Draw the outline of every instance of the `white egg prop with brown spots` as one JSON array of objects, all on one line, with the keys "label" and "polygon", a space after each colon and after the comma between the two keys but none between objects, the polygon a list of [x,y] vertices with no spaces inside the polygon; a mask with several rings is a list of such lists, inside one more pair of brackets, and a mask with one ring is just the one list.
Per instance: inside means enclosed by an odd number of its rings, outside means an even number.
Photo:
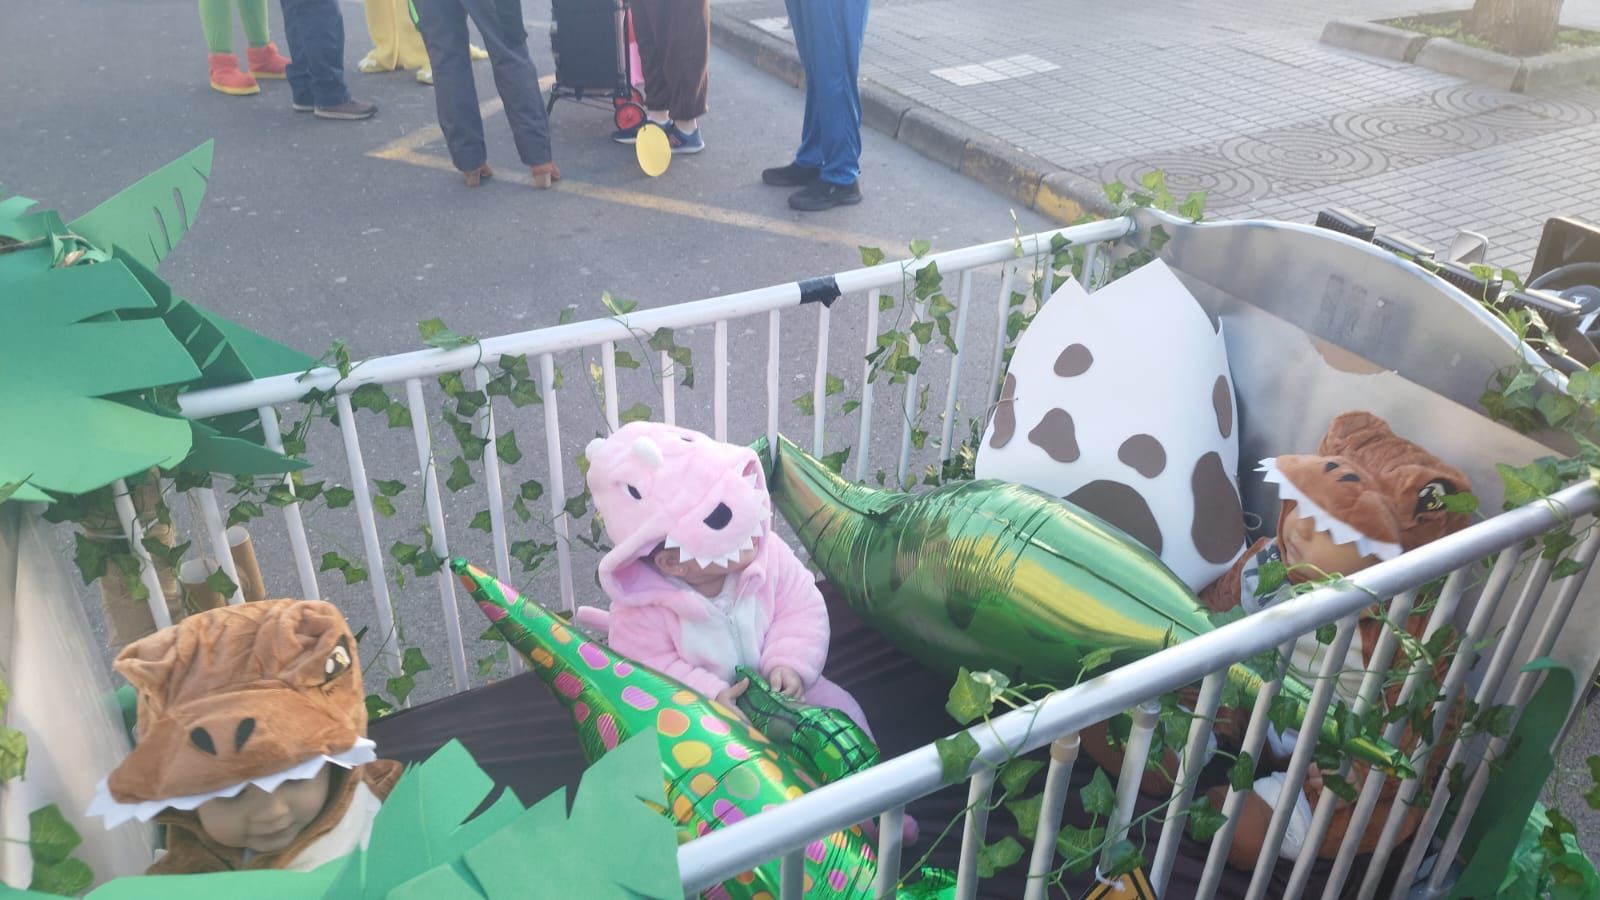
[{"label": "white egg prop with brown spots", "polygon": [[1197,591],[1224,573],[1245,547],[1245,531],[1237,481],[1238,444],[1234,398],[1224,339],[1195,299],[1164,263],[1157,259],[1091,295],[1070,279],[1045,303],[1019,340],[997,404],[976,455],[975,476],[1024,484],[1068,500],[1111,522],[1154,551],[1181,580]]}]

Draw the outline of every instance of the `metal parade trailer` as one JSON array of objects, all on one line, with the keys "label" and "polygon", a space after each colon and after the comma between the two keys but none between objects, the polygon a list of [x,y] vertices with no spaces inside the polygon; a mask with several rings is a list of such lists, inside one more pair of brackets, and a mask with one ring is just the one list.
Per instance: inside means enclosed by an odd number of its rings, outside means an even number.
[{"label": "metal parade trailer", "polygon": [[[979,749],[962,785],[951,789],[932,738],[955,729],[938,706],[901,715],[921,723],[886,735],[884,763],[683,845],[678,855],[685,894],[698,894],[763,862],[784,859],[784,898],[802,896],[799,861],[810,843],[861,821],[879,819],[877,896],[890,895],[923,848],[902,848],[901,820],[910,806],[929,844],[944,825],[939,812],[963,815],[934,859],[956,870],[954,896],[1048,896],[1059,831],[1091,763],[1079,757],[1079,732],[1131,710],[1124,772],[1143,772],[1161,695],[1201,684],[1184,760],[1199,758],[1228,667],[1330,625],[1338,660],[1375,597],[1392,619],[1404,620],[1424,597],[1432,604],[1424,639],[1452,626],[1462,643],[1440,685],[1442,696],[1509,706],[1510,728],[1546,676],[1525,664],[1546,657],[1570,670],[1581,689],[1600,666],[1600,586],[1586,580],[1600,543],[1600,487],[1586,481],[1504,514],[1498,464],[1517,466],[1571,449],[1556,434],[1521,434],[1486,417],[1480,399],[1499,371],[1523,361],[1541,371],[1538,391],[1561,391],[1567,380],[1480,303],[1438,273],[1363,239],[1309,226],[1253,221],[1193,224],[1147,209],[1123,217],[703,300],[495,337],[183,395],[182,412],[195,420],[240,413],[258,415],[269,448],[283,450],[286,424],[308,419],[307,391],[323,392],[334,422],[306,447],[315,476],[349,484],[350,505],[311,514],[286,480],[275,511],[251,524],[279,595],[332,599],[380,640],[362,646],[379,677],[403,672],[402,639],[439,663],[425,691],[439,696],[372,725],[382,753],[474,733],[497,750],[499,771],[565,773],[551,746],[575,742],[559,725],[544,733],[505,731],[499,705],[543,692],[515,664],[474,660],[479,620],[446,569],[416,575],[420,548],[439,560],[462,554],[555,609],[602,600],[590,577],[599,531],[585,532],[576,457],[590,438],[642,414],[744,443],[785,433],[853,479],[910,486],[951,464],[999,397],[1012,317],[1049,295],[1053,271],[1074,256],[1091,291],[1134,255],[1162,258],[1223,330],[1236,393],[1242,470],[1261,458],[1309,450],[1330,418],[1350,408],[1374,412],[1468,473],[1486,518],[1471,527],[1300,598],[1063,690],[969,730]],[[1411,801],[1426,809],[1418,832],[1402,843],[1395,814],[1371,853],[1357,853],[1362,827],[1351,827],[1335,859],[1318,863],[1315,839],[1293,860],[1278,862],[1291,804],[1279,803],[1257,866],[1245,872],[1224,865],[1232,823],[1200,842],[1183,834],[1195,782],[1181,766],[1165,814],[1142,815],[1136,777],[1121,778],[1105,833],[1139,843],[1157,896],[1443,896],[1461,868],[1454,864],[1510,741],[1504,728],[1445,747],[1446,769],[1402,781],[1394,808]],[[71,815],[127,743],[103,710],[104,679],[58,543],[33,508],[0,507],[0,624],[13,697],[7,721],[33,735],[36,771],[0,796],[0,831],[24,835],[26,810],[54,800]],[[990,813],[1000,764],[1047,749],[1048,774],[1026,879],[980,882],[980,851],[1002,825]],[[927,678],[876,638],[836,624],[834,679],[893,708]],[[84,854],[99,875],[137,873],[152,840],[129,825],[109,835],[83,823]],[[196,541],[230,569],[224,500],[214,488],[195,488],[176,507]],[[1423,668],[1396,657],[1392,638],[1375,654],[1356,706],[1373,704],[1387,685],[1416,686]],[[157,623],[167,618],[136,510],[124,485],[118,511],[143,569]],[[453,407],[482,453],[466,461],[429,425],[440,408]],[[1336,665],[1328,663],[1299,731],[1312,734],[1331,706]],[[385,439],[377,419],[358,415],[378,390],[410,420]],[[1383,818],[1381,772],[1356,785],[1355,819]],[[873,377],[884,334],[899,334],[903,378]],[[1266,734],[1271,687],[1253,709],[1243,749],[1258,755]],[[946,307],[934,309],[912,287],[930,265],[950,290]],[[1311,742],[1300,742],[1288,767],[1284,797],[1298,791],[1312,761]],[[524,360],[515,382],[537,392],[538,404],[517,402],[491,384]],[[1245,511],[1274,522],[1275,496],[1246,486]],[[1542,554],[1539,536],[1562,531],[1579,538],[1564,554]],[[425,529],[391,516],[396,494],[411,500]],[[375,450],[388,439],[405,441],[403,465]],[[1325,828],[1334,806],[1326,791],[1311,826]],[[27,865],[12,845],[0,874]],[[516,427],[532,427],[544,440],[515,442]],[[1580,688],[1567,727],[1583,713]]]}]

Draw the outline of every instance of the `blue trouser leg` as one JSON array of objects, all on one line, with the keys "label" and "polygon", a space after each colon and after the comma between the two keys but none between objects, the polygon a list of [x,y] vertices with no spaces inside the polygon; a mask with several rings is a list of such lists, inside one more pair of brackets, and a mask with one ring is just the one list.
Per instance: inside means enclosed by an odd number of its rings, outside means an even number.
[{"label": "blue trouser leg", "polygon": [[551,137],[547,113],[539,87],[539,75],[529,53],[520,0],[464,0],[464,5],[483,38],[485,47],[489,54],[494,80],[521,159],[529,167],[552,161]]},{"label": "blue trouser leg", "polygon": [[861,109],[858,86],[859,62],[868,13],[868,0],[785,0],[806,78],[806,96],[801,145],[795,156],[799,164],[821,169],[824,180],[840,184],[852,184],[859,176]]},{"label": "blue trouser leg", "polygon": [[[424,38],[433,72],[437,115],[454,165],[461,171],[473,171],[487,161],[482,121],[469,53],[469,37],[466,8],[461,0],[416,0],[419,30]],[[486,30],[483,37],[493,52],[494,45]]]},{"label": "blue trouser leg", "polygon": [[336,0],[281,0],[286,39],[292,60],[286,72],[294,102],[321,107],[335,106],[348,102],[350,98],[343,75],[344,35],[343,21]]}]

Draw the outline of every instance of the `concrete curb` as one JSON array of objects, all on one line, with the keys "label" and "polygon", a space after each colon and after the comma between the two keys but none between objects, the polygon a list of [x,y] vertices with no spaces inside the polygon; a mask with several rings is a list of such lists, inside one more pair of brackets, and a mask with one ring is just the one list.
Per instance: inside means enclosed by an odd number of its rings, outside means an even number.
[{"label": "concrete curb", "polygon": [[1327,23],[1320,38],[1322,43],[1362,53],[1411,63],[1427,39],[1426,35],[1387,26],[1372,22],[1336,20]]},{"label": "concrete curb", "polygon": [[1418,52],[1415,60],[1418,65],[1505,90],[1517,90],[1522,67],[1520,60],[1489,51],[1463,45],[1447,39],[1429,39]]},{"label": "concrete curb", "polygon": [[[926,156],[1057,222],[1069,224],[1090,215],[1107,216],[1114,212],[1099,185],[1072,174],[1039,157],[1005,143],[865,77],[860,82],[864,124],[907,145]],[[803,71],[794,46],[728,14],[713,8],[711,26],[713,41],[726,51],[798,88],[804,84]]]},{"label": "concrete curb", "polygon": [[1376,56],[1414,64],[1506,90],[1521,92],[1558,87],[1600,79],[1600,48],[1585,48],[1552,53],[1538,57],[1520,58],[1468,46],[1446,38],[1433,37],[1372,22],[1336,20],[1326,25],[1320,39],[1324,44]]}]

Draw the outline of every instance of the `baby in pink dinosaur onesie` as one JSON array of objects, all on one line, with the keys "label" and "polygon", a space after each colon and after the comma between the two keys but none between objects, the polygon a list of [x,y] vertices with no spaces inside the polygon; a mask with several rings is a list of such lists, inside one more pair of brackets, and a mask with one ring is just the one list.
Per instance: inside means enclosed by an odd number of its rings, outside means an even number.
[{"label": "baby in pink dinosaur onesie", "polygon": [[588,606],[578,610],[578,625],[605,633],[611,648],[733,708],[744,685],[732,685],[736,665],[755,669],[776,690],[811,704],[841,709],[866,730],[865,716],[850,693],[821,676],[831,633],[824,602],[811,574],[772,529],[773,514],[760,461],[752,449],[717,441],[699,432],[658,423],[634,422],[588,446],[588,486],[614,548],[599,562],[599,583],[612,602],[608,613]]}]

